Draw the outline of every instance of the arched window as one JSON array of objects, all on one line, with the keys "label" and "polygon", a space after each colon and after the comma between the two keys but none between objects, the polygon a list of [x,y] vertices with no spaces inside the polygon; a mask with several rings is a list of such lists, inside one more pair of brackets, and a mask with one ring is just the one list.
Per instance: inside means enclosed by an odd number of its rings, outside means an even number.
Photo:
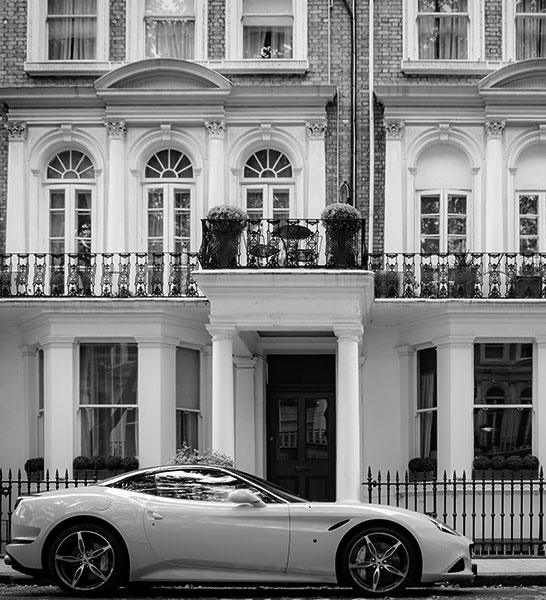
[{"label": "arched window", "polygon": [[57,154],[48,164],[46,171],[48,194],[49,252],[61,254],[67,252],[90,253],[92,244],[93,216],[93,205],[95,170],[92,160],[85,154],[79,150],[68,149]]},{"label": "arched window", "polygon": [[417,164],[416,181],[418,223],[417,228],[419,239],[418,248],[420,252],[429,253],[449,252],[458,253],[467,252],[470,248],[469,233],[470,199],[472,180],[470,165],[468,159],[461,150],[447,144],[436,144],[421,154]]},{"label": "arched window", "polygon": [[194,173],[191,161],[184,153],[174,149],[165,149],[153,155],[148,161],[145,167],[146,211],[146,227],[147,252],[152,253],[174,252],[179,253],[190,250],[192,231],[192,225],[193,181]]},{"label": "arched window", "polygon": [[247,213],[251,219],[271,218],[282,219],[293,217],[293,195],[294,191],[293,168],[287,156],[278,150],[267,148],[252,154],[245,164],[243,172],[243,195]]}]

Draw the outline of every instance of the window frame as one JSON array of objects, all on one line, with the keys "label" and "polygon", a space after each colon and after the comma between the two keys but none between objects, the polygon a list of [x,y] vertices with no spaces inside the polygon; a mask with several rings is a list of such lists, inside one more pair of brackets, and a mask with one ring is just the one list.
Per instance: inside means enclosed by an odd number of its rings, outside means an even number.
[{"label": "window frame", "polygon": [[[516,12],[514,0],[503,0],[502,8],[503,12],[503,61],[515,61],[526,60],[516,58],[516,50],[517,46],[516,39],[516,15],[521,13]],[[546,21],[546,13],[534,13],[539,17],[543,14]],[[526,15],[530,13],[522,13]],[[546,58],[546,54],[542,58]]]},{"label": "window frame", "polygon": [[407,73],[412,72],[426,74],[442,73],[446,74],[451,73],[459,75],[463,73],[485,74],[491,71],[484,58],[485,54],[484,15],[484,3],[473,0],[469,0],[468,11],[469,19],[467,59],[420,59],[419,55],[418,4],[418,0],[407,0],[403,5],[403,47],[402,70]]},{"label": "window frame", "polygon": [[303,72],[308,71],[307,38],[307,0],[292,0],[293,28],[293,39],[292,58],[286,59],[271,58],[267,59],[243,59],[243,0],[229,0],[226,4],[226,60],[220,69],[224,72],[236,73],[241,72],[268,73],[272,71]]},{"label": "window frame", "polygon": [[[519,253],[529,253],[542,252],[546,251],[546,190],[517,190],[515,194],[515,220],[514,218],[515,233],[516,251]],[[537,206],[537,213],[536,217],[537,223],[537,250],[522,251],[520,246],[521,240],[520,220],[522,216],[520,212],[520,198],[523,196],[536,196],[538,197]]]},{"label": "window frame", "polygon": [[[127,7],[126,40],[126,54],[128,62],[132,62],[146,59],[145,13],[145,0],[131,0]],[[194,59],[190,62],[203,62],[207,60],[208,26],[208,2],[205,0],[195,0],[195,48]]]},{"label": "window frame", "polygon": [[109,0],[97,0],[97,19],[96,58],[87,60],[49,60],[47,56],[48,51],[47,0],[28,0],[27,28],[28,32],[27,39],[27,55],[23,70],[31,75],[73,74],[82,75],[99,75],[110,70],[111,66],[109,59],[110,30],[109,25],[110,4]]},{"label": "window frame", "polygon": [[433,196],[438,195],[440,198],[439,217],[440,221],[439,242],[439,251],[431,254],[442,254],[450,252],[447,246],[449,236],[448,231],[448,217],[450,213],[447,212],[448,199],[450,195],[462,196],[466,196],[466,249],[460,252],[467,253],[472,246],[472,242],[471,238],[472,228],[471,218],[472,214],[472,208],[471,203],[472,195],[469,190],[447,188],[443,189],[418,190],[416,202],[416,241],[417,252],[422,253],[421,245],[423,236],[421,230],[421,220],[423,215],[421,211],[421,199],[425,196]]}]

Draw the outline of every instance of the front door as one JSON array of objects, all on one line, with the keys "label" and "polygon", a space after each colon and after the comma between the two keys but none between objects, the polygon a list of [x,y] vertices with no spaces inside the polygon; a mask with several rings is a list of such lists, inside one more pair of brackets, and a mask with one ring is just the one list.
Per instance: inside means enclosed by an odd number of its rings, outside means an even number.
[{"label": "front door", "polygon": [[290,390],[269,388],[268,393],[267,433],[268,479],[273,482],[307,499],[315,501],[335,501],[335,395],[332,389],[320,391],[298,388]]}]

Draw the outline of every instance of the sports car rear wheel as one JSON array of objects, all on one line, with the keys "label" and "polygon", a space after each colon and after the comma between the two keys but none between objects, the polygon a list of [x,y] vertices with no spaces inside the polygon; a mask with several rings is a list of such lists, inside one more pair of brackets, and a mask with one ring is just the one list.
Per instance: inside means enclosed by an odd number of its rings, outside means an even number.
[{"label": "sports car rear wheel", "polygon": [[412,545],[408,538],[396,529],[382,526],[377,526],[360,532],[350,539],[343,552],[341,566],[343,578],[355,589],[369,596],[382,596],[402,591],[413,577],[415,566],[414,554]]},{"label": "sports car rear wheel", "polygon": [[48,564],[50,573],[56,583],[63,589],[73,595],[84,596],[96,596],[103,595],[115,589],[121,585],[126,571],[126,561],[124,548],[116,535],[106,528],[95,524],[80,524],[69,527],[56,536],[50,548],[48,556]]}]

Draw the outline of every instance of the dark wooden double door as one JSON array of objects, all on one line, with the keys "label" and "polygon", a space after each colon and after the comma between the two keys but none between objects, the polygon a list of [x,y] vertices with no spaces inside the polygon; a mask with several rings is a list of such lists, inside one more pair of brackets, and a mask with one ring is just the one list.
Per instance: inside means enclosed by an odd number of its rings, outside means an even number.
[{"label": "dark wooden double door", "polygon": [[336,446],[335,405],[335,364],[334,357],[308,357],[293,357],[293,362],[286,362],[284,371],[280,372],[274,367],[270,371],[270,381],[267,392],[267,479],[307,499],[315,501],[335,501],[335,450]]}]

